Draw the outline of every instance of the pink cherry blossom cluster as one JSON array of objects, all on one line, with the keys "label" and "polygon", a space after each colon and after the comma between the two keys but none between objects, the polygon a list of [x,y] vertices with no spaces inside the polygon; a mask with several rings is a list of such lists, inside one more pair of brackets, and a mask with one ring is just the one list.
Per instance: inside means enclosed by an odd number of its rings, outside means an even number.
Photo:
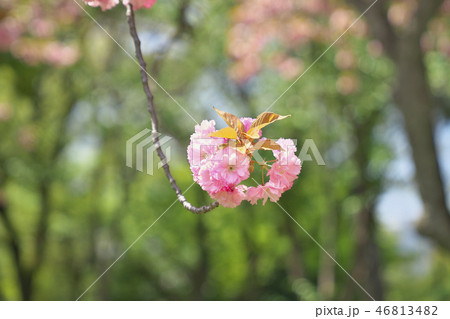
[{"label": "pink cherry blossom cluster", "polygon": [[[194,180],[214,199],[218,201],[223,207],[237,207],[244,199],[254,205],[261,198],[264,205],[269,198],[272,202],[277,202],[281,196],[283,192],[290,189],[301,170],[301,160],[295,155],[296,149],[293,140],[280,138],[277,142],[282,149],[272,151],[275,158],[274,164],[268,166],[267,176],[271,177],[269,181],[261,185],[249,187],[240,183],[250,178],[251,156],[244,154],[233,147],[233,141],[229,139],[209,136],[212,132],[216,132],[214,120],[208,121],[204,120],[201,124],[195,126],[195,133],[191,135],[191,142],[187,149],[188,159]],[[254,119],[249,118],[240,118],[247,131]]]},{"label": "pink cherry blossom cluster", "polygon": [[[101,7],[103,11],[108,10],[116,6],[120,1],[121,0],[84,0],[87,4],[93,7],[97,7],[99,6]],[[133,4],[133,9],[136,10],[143,8],[150,8],[155,4],[156,0],[122,0],[122,2],[125,6],[129,4]]]}]

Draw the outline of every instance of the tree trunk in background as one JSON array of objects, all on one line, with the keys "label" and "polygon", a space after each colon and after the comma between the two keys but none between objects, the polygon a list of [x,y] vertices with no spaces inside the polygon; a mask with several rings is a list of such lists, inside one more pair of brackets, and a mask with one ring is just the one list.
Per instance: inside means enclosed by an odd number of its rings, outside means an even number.
[{"label": "tree trunk in background", "polygon": [[[359,213],[357,217],[356,236],[357,247],[356,245],[355,264],[352,272],[356,281],[357,281],[370,293],[372,297],[378,301],[383,300],[383,286],[381,278],[379,250],[376,242],[375,235],[376,230],[375,223],[374,212],[373,207],[364,207]],[[351,297],[355,294],[357,299],[371,300],[367,295],[360,290],[360,288],[355,286],[353,290]]]},{"label": "tree trunk in background", "polygon": [[254,226],[255,220],[255,211],[253,206],[247,205],[248,208],[246,213],[245,220],[245,226],[242,231],[242,239],[244,244],[242,248],[245,249],[247,257],[247,274],[246,278],[245,287],[239,300],[251,301],[260,300],[261,294],[261,287],[259,286],[257,269],[258,263],[258,257],[257,248],[253,233]]},{"label": "tree trunk in background", "polygon": [[[318,272],[317,285],[318,292],[321,297],[326,300],[332,300],[335,292],[335,261],[329,257],[325,252],[321,252]],[[329,254],[335,258],[337,230],[337,215],[335,211],[329,211],[331,212],[324,216],[321,227],[322,236],[321,236],[324,248]]]},{"label": "tree trunk in background", "polygon": [[[336,251],[338,232],[338,219],[340,212],[337,203],[331,199],[328,211],[323,217],[321,223],[321,234],[320,236],[322,244],[326,251],[335,259]],[[332,300],[335,294],[336,280],[335,269],[336,265],[334,260],[324,252],[321,252],[318,271],[317,286],[318,292],[321,297],[326,300]],[[327,189],[331,182],[332,181],[328,181],[324,183],[325,191],[329,194],[333,193]],[[328,178],[332,178],[331,172],[328,176]]]},{"label": "tree trunk in background", "polygon": [[[196,222],[196,231],[198,248],[200,252],[198,260],[196,266],[193,271],[191,276],[192,280],[192,284],[193,290],[191,295],[193,300],[199,300],[197,301],[207,300],[207,297],[205,293],[206,285],[209,273],[209,258],[207,234],[207,229],[204,221],[202,218],[198,218]],[[205,198],[204,193],[200,197]]]},{"label": "tree trunk in background", "polygon": [[286,262],[286,266],[290,281],[293,281],[300,278],[306,277],[304,266],[302,260],[302,256],[303,252],[297,235],[298,231],[297,225],[295,225],[290,219],[286,218],[281,226],[281,232],[287,234],[291,240],[292,245],[290,253]]},{"label": "tree trunk in background", "polygon": [[[357,165],[359,179],[355,185],[354,194],[361,198],[364,204],[359,211],[356,217],[355,238],[355,249],[354,262],[352,273],[356,281],[377,301],[383,300],[383,282],[381,274],[381,266],[379,248],[376,239],[376,223],[374,210],[377,197],[380,194],[382,174],[375,176],[370,173],[370,155],[375,143],[373,136],[376,127],[383,119],[381,116],[381,109],[376,110],[367,115],[365,119],[356,120],[355,115],[351,113],[351,106],[346,113],[350,116],[349,121],[353,126],[353,130],[352,135],[355,136],[357,143],[353,157]],[[351,285],[345,293],[345,299],[370,300],[372,299],[356,285]]]},{"label": "tree trunk in background", "polygon": [[404,115],[405,125],[411,146],[412,154],[416,168],[416,178],[424,206],[424,213],[419,224],[419,232],[429,237],[442,246],[450,250],[450,216],[447,210],[443,184],[440,173],[434,139],[434,131],[432,115],[432,99],[426,73],[423,54],[420,45],[418,36],[413,34],[401,39],[398,44],[398,57],[396,61],[398,82],[395,94],[395,100]]},{"label": "tree trunk in background", "polygon": [[22,256],[22,247],[20,244],[20,240],[16,230],[10,218],[8,210],[8,205],[1,191],[0,192],[0,217],[3,223],[7,236],[7,245],[8,245],[12,255],[12,259],[15,266],[16,274],[20,289],[20,292],[22,300],[27,301],[31,300],[32,287],[32,277],[30,272],[24,264]]},{"label": "tree trunk in background", "polygon": [[[382,43],[388,57],[394,62],[396,69],[397,83],[394,98],[405,120],[405,127],[409,140],[416,169],[416,178],[422,200],[424,204],[424,213],[418,227],[419,231],[440,246],[450,250],[450,216],[446,204],[445,193],[438,163],[434,138],[434,125],[432,119],[432,97],[426,71],[422,49],[420,45],[421,38],[426,29],[428,23],[442,4],[444,0],[421,0],[413,18],[404,31],[396,31],[387,18],[387,13],[382,0],[377,3],[365,14],[372,36]],[[363,13],[373,1],[347,0]]]}]

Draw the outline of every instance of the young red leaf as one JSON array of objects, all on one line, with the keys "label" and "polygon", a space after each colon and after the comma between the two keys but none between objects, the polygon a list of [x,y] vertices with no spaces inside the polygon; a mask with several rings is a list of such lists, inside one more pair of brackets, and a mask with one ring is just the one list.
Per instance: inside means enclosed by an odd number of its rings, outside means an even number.
[{"label": "young red leaf", "polygon": [[226,127],[218,131],[210,133],[209,136],[213,137],[217,137],[231,139],[237,139],[237,133],[233,128],[229,127]]},{"label": "young red leaf", "polygon": [[262,139],[264,140],[260,140],[253,145],[252,150],[252,151],[259,150],[280,150],[282,149],[281,146],[274,141],[270,139]]},{"label": "young red leaf", "polygon": [[290,116],[291,115],[283,116],[270,112],[262,112],[257,118],[251,125],[249,130],[246,133],[247,136],[254,139],[259,138],[258,134],[259,130],[275,121],[280,120],[281,120]]},{"label": "young red leaf", "polygon": [[245,132],[245,128],[243,124],[238,117],[230,113],[219,110],[214,107],[213,106],[214,109],[219,115],[225,121],[229,127],[233,128],[236,132],[238,136]]}]

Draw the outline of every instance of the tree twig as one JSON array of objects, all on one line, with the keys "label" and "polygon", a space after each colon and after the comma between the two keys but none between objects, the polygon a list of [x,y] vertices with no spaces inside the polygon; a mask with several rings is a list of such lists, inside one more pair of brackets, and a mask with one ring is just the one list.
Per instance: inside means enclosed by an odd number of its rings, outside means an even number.
[{"label": "tree twig", "polygon": [[143,57],[141,49],[141,43],[137,33],[135,22],[134,12],[131,4],[128,4],[126,14],[131,36],[134,42],[136,58],[137,58],[140,66],[140,70],[142,85],[148,101],[148,110],[151,116],[152,132],[153,143],[154,143],[157,153],[162,162],[164,171],[171,185],[175,192],[180,203],[182,204],[184,208],[195,214],[204,214],[218,207],[219,203],[216,201],[206,206],[197,207],[188,202],[183,195],[181,190],[177,184],[170,171],[167,159],[161,147],[159,139],[159,128],[157,116],[154,106],[153,99],[153,95],[151,92],[148,82],[148,74],[146,68],[146,63]]}]

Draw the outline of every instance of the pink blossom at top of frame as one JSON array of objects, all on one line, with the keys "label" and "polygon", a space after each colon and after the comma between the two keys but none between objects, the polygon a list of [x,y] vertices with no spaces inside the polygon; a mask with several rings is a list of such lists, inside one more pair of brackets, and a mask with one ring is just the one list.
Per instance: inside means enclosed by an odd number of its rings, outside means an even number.
[{"label": "pink blossom at top of frame", "polygon": [[90,6],[95,7],[101,6],[99,7],[101,7],[103,11],[108,10],[116,6],[119,2],[119,0],[84,0],[84,2]]},{"label": "pink blossom at top of frame", "polygon": [[126,5],[130,2],[133,6],[133,10],[138,10],[142,8],[146,8],[148,9],[152,7],[155,4],[156,0],[122,0],[123,4]]},{"label": "pink blossom at top of frame", "polygon": [[[108,10],[116,6],[119,2],[119,0],[84,0],[84,2],[90,6],[95,7],[101,6],[99,7],[101,7],[103,11]],[[149,9],[155,4],[156,0],[122,0],[122,2],[125,6],[129,4],[133,5],[133,10],[138,10],[142,8],[146,8]]]}]

